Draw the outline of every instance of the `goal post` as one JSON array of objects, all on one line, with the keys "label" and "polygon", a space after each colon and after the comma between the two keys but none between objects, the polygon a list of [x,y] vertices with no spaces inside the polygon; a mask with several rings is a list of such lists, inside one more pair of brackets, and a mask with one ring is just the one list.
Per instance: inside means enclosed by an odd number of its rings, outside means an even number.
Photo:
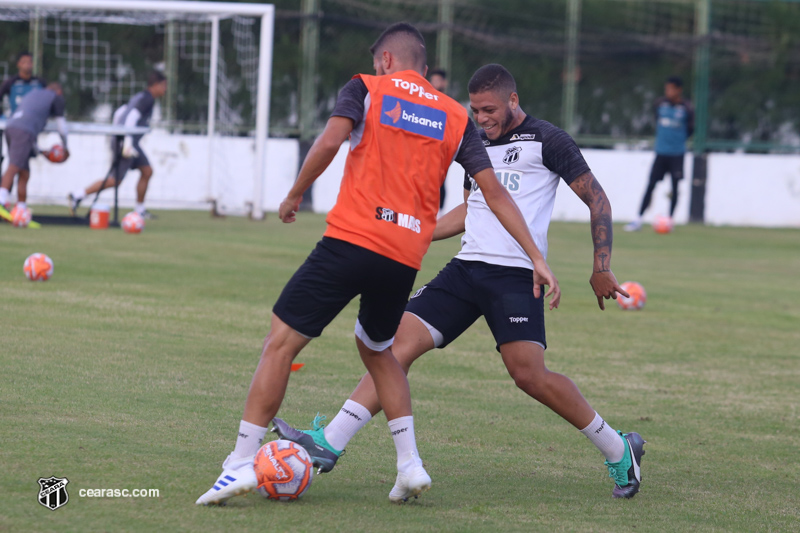
[{"label": "goal post", "polygon": [[[169,0],[0,0],[0,20],[37,21],[43,17],[50,17],[57,21],[120,24],[132,24],[156,26],[184,20],[209,26],[202,31],[210,33],[210,43],[203,43],[199,61],[208,62],[202,66],[203,74],[208,73],[208,94],[205,125],[199,127],[205,130],[208,141],[208,171],[206,183],[209,202],[214,200],[213,158],[215,138],[219,132],[218,114],[222,111],[217,105],[221,94],[233,87],[239,90],[248,83],[239,80],[229,83],[219,83],[222,65],[220,24],[222,20],[238,17],[260,20],[257,54],[257,71],[252,89],[252,112],[255,116],[252,204],[251,214],[256,220],[264,217],[263,203],[267,145],[269,130],[269,109],[275,10],[272,4]],[[101,80],[92,86],[93,92],[108,90],[109,80]],[[78,55],[84,54],[86,45],[82,42],[74,46]],[[85,68],[90,75],[97,69],[96,61]],[[243,74],[251,75],[246,69],[242,67]]]}]

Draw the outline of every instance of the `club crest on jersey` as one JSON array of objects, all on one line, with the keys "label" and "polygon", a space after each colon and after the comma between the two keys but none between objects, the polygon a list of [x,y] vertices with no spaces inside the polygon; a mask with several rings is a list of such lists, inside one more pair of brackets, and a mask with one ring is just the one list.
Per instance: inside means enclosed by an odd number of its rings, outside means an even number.
[{"label": "club crest on jersey", "polygon": [[443,141],[447,118],[446,113],[442,110],[408,101],[388,95],[384,95],[381,108],[380,123],[410,132]]},{"label": "club crest on jersey", "polygon": [[503,158],[503,164],[513,164],[519,160],[519,153],[521,152],[522,148],[518,146],[514,146],[507,149]]},{"label": "club crest on jersey", "polygon": [[418,234],[421,232],[421,221],[413,216],[408,214],[398,213],[391,209],[382,207],[376,207],[375,212],[376,212],[375,219],[393,223],[399,226],[410,230]]}]

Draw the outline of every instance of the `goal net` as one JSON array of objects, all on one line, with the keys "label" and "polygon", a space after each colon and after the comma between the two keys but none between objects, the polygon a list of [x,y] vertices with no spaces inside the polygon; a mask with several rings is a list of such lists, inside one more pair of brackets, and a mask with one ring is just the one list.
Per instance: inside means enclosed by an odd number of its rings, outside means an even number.
[{"label": "goal net", "polygon": [[[162,70],[169,80],[167,93],[156,106],[151,124],[153,129],[141,142],[155,171],[148,193],[148,204],[155,207],[194,208],[211,205],[221,212],[262,218],[264,206],[274,14],[273,5],[217,2],[130,0],[0,0],[0,75],[7,77],[16,74],[15,56],[24,49],[32,54],[35,75],[62,83],[67,104],[67,117],[70,122],[110,123],[114,110],[144,88],[149,70]],[[66,192],[103,176],[111,157],[106,139],[100,136],[83,135],[70,137],[71,159],[59,169],[36,161],[30,188],[31,198],[44,201],[63,200]],[[135,196],[135,178],[128,179],[120,189],[121,202]],[[51,179],[45,176],[57,172],[59,177]]]}]

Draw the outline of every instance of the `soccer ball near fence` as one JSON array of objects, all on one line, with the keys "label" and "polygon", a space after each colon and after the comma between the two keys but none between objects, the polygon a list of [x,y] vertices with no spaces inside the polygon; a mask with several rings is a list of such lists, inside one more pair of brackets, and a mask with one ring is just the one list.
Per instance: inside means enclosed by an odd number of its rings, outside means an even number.
[{"label": "soccer ball near fence", "polygon": [[653,224],[653,228],[656,233],[661,234],[667,234],[672,232],[674,226],[673,219],[668,216],[657,216],[654,220]]},{"label": "soccer ball near fence", "polygon": [[121,224],[123,230],[127,233],[137,234],[142,232],[145,224],[144,219],[141,215],[135,212],[130,212],[123,217]]},{"label": "soccer ball near fence", "polygon": [[261,447],[254,458],[254,467],[258,483],[257,491],[268,500],[285,501],[293,501],[301,497],[310,487],[313,477],[313,466],[311,457],[303,447],[291,441],[285,440],[278,440],[269,442]]},{"label": "soccer ball near fence", "polygon": [[32,218],[32,213],[30,209],[26,207],[22,208],[15,206],[10,213],[12,218],[12,223],[14,227],[23,228],[27,228]]},{"label": "soccer ball near fence", "polygon": [[643,308],[647,300],[646,292],[643,286],[636,282],[627,281],[621,284],[621,288],[625,290],[630,296],[626,297],[620,294],[616,300],[619,307],[624,310],[639,310]]},{"label": "soccer ball near fence", "polygon": [[54,268],[54,264],[51,258],[44,254],[40,253],[34,253],[26,258],[23,269],[27,278],[32,281],[47,281],[53,274]]}]

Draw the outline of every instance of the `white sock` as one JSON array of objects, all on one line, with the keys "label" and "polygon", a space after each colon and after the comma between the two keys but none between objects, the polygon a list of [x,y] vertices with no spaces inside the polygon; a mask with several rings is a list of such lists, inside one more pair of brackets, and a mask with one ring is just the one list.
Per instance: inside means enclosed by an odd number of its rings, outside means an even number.
[{"label": "white sock", "polygon": [[141,203],[137,202],[135,206],[135,210],[138,214],[142,215],[145,211],[144,203]]},{"label": "white sock", "polygon": [[344,449],[348,443],[356,433],[368,423],[372,417],[368,409],[354,401],[348,399],[344,404],[340,411],[328,425],[324,429],[325,438],[333,448],[340,451]]},{"label": "white sock", "polygon": [[81,200],[85,198],[86,194],[84,190],[76,190],[71,193],[74,199],[77,200]]},{"label": "white sock", "polygon": [[9,190],[5,188],[0,188],[0,206],[4,206],[8,202]]},{"label": "white sock", "polygon": [[614,463],[620,461],[624,455],[625,451],[625,444],[620,436],[611,426],[606,423],[600,415],[596,413],[592,422],[585,428],[580,431],[596,446],[609,462]]},{"label": "white sock", "polygon": [[26,202],[17,202],[15,206],[22,210],[23,209],[24,209],[27,207]]},{"label": "white sock", "polygon": [[259,449],[267,431],[267,427],[261,427],[242,420],[239,427],[239,431],[233,455],[238,458],[244,458],[254,456]]},{"label": "white sock", "polygon": [[397,464],[398,470],[405,470],[421,463],[416,445],[413,420],[413,416],[407,416],[394,419],[388,422],[389,427],[397,450]]}]

